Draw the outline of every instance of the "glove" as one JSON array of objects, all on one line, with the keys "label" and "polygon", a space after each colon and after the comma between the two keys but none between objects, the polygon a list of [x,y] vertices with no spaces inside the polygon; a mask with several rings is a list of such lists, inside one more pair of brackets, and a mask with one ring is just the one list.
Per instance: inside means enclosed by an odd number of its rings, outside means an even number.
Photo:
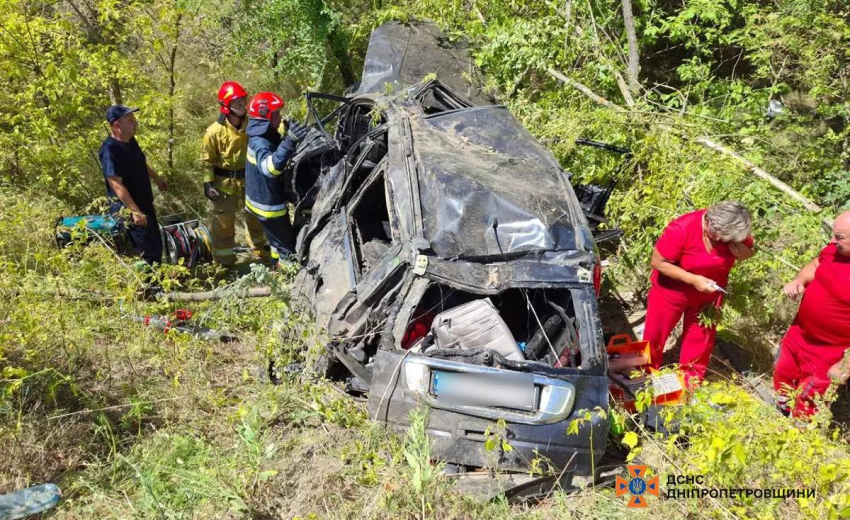
[{"label": "glove", "polygon": [[214,202],[219,200],[221,197],[220,193],[212,186],[214,186],[214,182],[204,182],[204,193],[205,197]]},{"label": "glove", "polygon": [[292,140],[296,144],[302,140],[306,137],[309,130],[307,126],[303,125],[298,122],[293,120],[289,124],[287,135],[288,138]]}]

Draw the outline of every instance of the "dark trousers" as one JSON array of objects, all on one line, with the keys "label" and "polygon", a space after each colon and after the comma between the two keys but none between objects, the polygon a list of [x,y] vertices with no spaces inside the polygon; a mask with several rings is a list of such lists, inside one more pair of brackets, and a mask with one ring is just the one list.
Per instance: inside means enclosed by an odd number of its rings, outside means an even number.
[{"label": "dark trousers", "polygon": [[[155,210],[151,208],[145,211],[147,218],[147,226],[138,226],[125,221],[121,218],[116,216],[116,220],[126,229],[131,243],[134,248],[144,261],[151,265],[155,263],[161,263],[162,255],[162,240],[156,215]],[[118,203],[111,206],[110,211],[113,215],[123,208],[123,204]]]},{"label": "dark trousers", "polygon": [[270,219],[262,220],[261,223],[271,248],[271,255],[275,263],[283,256],[289,255],[294,253],[295,245],[294,231],[288,214],[281,217]]}]

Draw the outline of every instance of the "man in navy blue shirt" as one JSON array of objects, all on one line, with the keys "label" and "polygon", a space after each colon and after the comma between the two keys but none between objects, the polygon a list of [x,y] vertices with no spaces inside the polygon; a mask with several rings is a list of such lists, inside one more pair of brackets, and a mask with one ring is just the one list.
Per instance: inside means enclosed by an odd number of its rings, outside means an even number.
[{"label": "man in navy blue shirt", "polygon": [[106,118],[111,130],[111,135],[104,140],[99,151],[99,157],[105,179],[107,196],[111,202],[110,213],[114,214],[126,207],[131,211],[132,217],[128,230],[134,247],[148,264],[152,265],[161,261],[162,251],[162,243],[153,200],[153,194],[150,181],[153,180],[161,191],[167,188],[166,180],[160,176],[147,164],[145,156],[135,138],[137,124],[134,114],[139,109],[113,104],[106,112]]}]

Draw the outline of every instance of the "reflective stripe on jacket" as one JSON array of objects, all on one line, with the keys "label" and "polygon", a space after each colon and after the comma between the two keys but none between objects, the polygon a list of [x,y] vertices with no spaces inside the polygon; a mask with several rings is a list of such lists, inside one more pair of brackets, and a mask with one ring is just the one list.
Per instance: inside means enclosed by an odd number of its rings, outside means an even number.
[{"label": "reflective stripe on jacket", "polygon": [[247,129],[248,143],[245,171],[246,199],[245,204],[247,209],[258,216],[262,220],[286,216],[288,199],[287,190],[288,175],[284,175],[285,166],[294,153],[295,143],[290,139],[282,139],[275,129],[271,129],[268,121],[263,119],[250,119]]}]

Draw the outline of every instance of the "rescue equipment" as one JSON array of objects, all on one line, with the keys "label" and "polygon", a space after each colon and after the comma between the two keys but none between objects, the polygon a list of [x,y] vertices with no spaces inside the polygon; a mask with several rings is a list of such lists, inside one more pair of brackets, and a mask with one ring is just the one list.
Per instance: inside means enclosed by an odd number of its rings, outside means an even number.
[{"label": "rescue equipment", "polygon": [[211,236],[206,227],[197,220],[181,221],[174,217],[166,217],[163,221],[167,223],[159,227],[163,244],[164,262],[177,265],[181,259],[186,267],[192,267],[201,262],[208,262],[212,260],[213,250]]},{"label": "rescue equipment", "polygon": [[59,248],[65,248],[81,233],[86,243],[97,241],[99,237],[105,240],[119,250],[127,245],[126,236],[121,226],[113,217],[105,215],[87,215],[83,216],[58,217],[55,224],[55,239]]},{"label": "rescue equipment", "polygon": [[607,348],[609,367],[609,392],[615,401],[622,402],[626,409],[632,412],[636,411],[635,402],[638,391],[651,389],[653,397],[652,404],[659,405],[681,404],[685,398],[685,385],[683,375],[679,372],[663,374],[649,366],[652,351],[647,340],[633,341],[628,334],[619,334],[610,338]]},{"label": "rescue equipment", "polygon": [[197,338],[212,341],[232,342],[238,338],[207,327],[192,325],[188,323],[193,315],[192,311],[185,309],[177,309],[170,315],[133,315],[132,319],[137,322],[143,323],[144,325],[167,333],[171,330],[191,335]]}]

